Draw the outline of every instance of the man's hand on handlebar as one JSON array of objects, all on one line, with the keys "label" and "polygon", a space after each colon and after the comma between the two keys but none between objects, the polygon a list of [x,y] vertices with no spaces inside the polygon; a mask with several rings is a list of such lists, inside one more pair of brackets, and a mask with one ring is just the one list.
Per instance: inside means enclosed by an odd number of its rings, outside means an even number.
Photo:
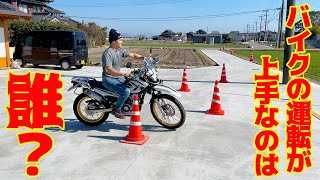
[{"label": "man's hand on handlebar", "polygon": [[132,78],[133,76],[133,74],[129,73],[125,73],[122,75],[126,78]]}]

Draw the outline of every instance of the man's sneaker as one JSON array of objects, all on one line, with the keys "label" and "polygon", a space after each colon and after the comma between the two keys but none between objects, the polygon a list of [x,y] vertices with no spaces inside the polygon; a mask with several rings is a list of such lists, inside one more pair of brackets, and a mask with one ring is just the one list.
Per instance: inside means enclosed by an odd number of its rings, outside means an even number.
[{"label": "man's sneaker", "polygon": [[120,110],[118,109],[113,108],[112,112],[110,113],[113,114],[116,118],[125,119],[126,117],[126,116],[122,114]]}]

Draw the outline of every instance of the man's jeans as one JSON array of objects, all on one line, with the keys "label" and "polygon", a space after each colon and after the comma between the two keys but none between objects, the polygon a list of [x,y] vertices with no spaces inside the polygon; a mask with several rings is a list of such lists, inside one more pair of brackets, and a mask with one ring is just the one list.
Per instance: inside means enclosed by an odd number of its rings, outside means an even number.
[{"label": "man's jeans", "polygon": [[103,77],[102,79],[102,83],[104,86],[105,87],[111,91],[116,93],[120,95],[115,106],[116,109],[121,109],[121,108],[130,94],[130,89],[126,87],[123,83],[125,80],[125,78],[124,77],[116,78],[107,77]]}]

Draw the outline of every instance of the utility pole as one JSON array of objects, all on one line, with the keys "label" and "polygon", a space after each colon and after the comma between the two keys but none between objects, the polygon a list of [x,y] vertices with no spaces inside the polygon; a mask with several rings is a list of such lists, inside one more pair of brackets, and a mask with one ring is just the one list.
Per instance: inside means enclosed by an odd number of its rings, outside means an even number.
[{"label": "utility pole", "polygon": [[250,26],[251,25],[247,24],[247,28],[246,39],[246,43],[248,41],[248,37]]},{"label": "utility pole", "polygon": [[259,44],[261,40],[262,24],[262,20],[263,16],[261,16],[263,15],[259,16],[261,20],[260,21],[260,26],[259,39]]},{"label": "utility pole", "polygon": [[[286,41],[285,40],[284,53],[283,71],[283,75],[282,84],[286,84],[288,83],[290,79],[289,74],[289,69],[286,64],[287,64],[290,59],[293,52],[293,45],[288,45]],[[295,6],[296,2],[296,0],[287,0],[287,6],[286,19],[290,18],[288,17],[290,8],[290,6]],[[294,27],[291,29],[287,27],[286,28],[285,34],[285,38],[286,40],[289,36],[290,37],[294,36]]]},{"label": "utility pole", "polygon": [[252,27],[252,35],[253,41],[255,39],[254,36],[254,31],[255,33],[254,26],[253,24]]},{"label": "utility pole", "polygon": [[257,41],[257,23],[259,22],[255,21],[256,28],[255,33],[255,41]]},{"label": "utility pole", "polygon": [[267,27],[268,21],[267,23],[268,19],[268,10],[265,10],[266,14],[265,17],[266,15],[265,24],[265,28],[264,41],[267,41],[267,34],[268,28]]},{"label": "utility pole", "polygon": [[280,48],[281,47],[282,37],[282,32],[283,20],[284,4],[284,0],[282,0],[282,6],[280,10],[279,17],[279,21],[278,36],[278,43],[277,41],[278,46],[276,47]]}]

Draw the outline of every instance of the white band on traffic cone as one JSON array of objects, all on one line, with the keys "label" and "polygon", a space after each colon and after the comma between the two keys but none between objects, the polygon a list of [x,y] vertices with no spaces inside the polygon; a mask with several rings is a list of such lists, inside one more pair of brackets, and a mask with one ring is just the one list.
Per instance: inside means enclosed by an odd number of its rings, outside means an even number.
[{"label": "white band on traffic cone", "polygon": [[130,121],[130,126],[141,126],[143,124],[140,122]]},{"label": "white band on traffic cone", "polygon": [[138,111],[135,111],[131,112],[131,115],[140,115],[140,112]]},{"label": "white band on traffic cone", "polygon": [[221,104],[219,100],[212,99],[212,102],[219,104]]},{"label": "white band on traffic cone", "polygon": [[138,101],[134,101],[133,104],[134,105],[139,105]]},{"label": "white band on traffic cone", "polygon": [[188,84],[188,82],[183,81],[182,83],[184,84]]},{"label": "white band on traffic cone", "polygon": [[213,95],[220,96],[220,93],[218,92],[213,92]]}]

